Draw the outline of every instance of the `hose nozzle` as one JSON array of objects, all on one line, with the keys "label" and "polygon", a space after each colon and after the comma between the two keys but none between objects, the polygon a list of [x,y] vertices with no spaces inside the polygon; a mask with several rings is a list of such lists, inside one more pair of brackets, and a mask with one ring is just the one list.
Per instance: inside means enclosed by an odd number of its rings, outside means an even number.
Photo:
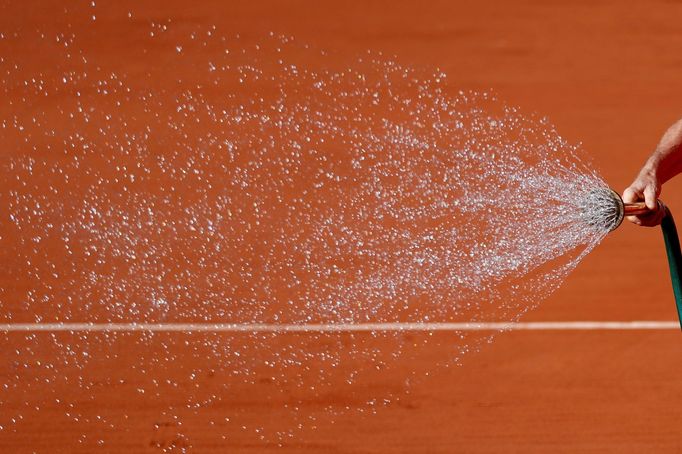
[{"label": "hose nozzle", "polygon": [[585,220],[589,225],[604,229],[609,232],[614,230],[619,227],[625,216],[634,216],[648,213],[653,211],[646,207],[646,202],[624,203],[620,195],[612,189],[606,188],[602,188],[591,191],[586,200],[583,212]]}]

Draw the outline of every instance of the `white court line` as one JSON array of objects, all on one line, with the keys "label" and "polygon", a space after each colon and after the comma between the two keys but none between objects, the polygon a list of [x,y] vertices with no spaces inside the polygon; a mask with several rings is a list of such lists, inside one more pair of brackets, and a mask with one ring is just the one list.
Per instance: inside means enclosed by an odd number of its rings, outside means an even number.
[{"label": "white court line", "polygon": [[441,331],[491,331],[506,330],[510,331],[523,330],[555,331],[588,330],[675,330],[680,329],[680,324],[674,321],[555,321],[553,322],[520,322],[516,323],[500,322],[425,323],[364,323],[342,324],[230,324],[220,323],[216,324],[206,323],[10,323],[0,324],[0,332],[200,332],[255,333],[259,332],[281,333],[366,332],[395,331],[418,331],[422,332]]}]

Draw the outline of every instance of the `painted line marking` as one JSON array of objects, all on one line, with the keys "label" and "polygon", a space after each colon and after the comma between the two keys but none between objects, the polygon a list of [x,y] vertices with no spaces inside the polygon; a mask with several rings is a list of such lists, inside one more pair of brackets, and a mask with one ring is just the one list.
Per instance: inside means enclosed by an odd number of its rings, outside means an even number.
[{"label": "painted line marking", "polygon": [[184,323],[8,323],[0,324],[0,331],[5,332],[199,332],[254,333],[260,332],[273,333],[307,333],[352,332],[405,331],[429,332],[434,331],[514,331],[533,330],[546,331],[597,330],[680,330],[680,324],[674,321],[554,321],[552,322],[471,322],[449,323],[389,323],[315,324],[268,324]]}]

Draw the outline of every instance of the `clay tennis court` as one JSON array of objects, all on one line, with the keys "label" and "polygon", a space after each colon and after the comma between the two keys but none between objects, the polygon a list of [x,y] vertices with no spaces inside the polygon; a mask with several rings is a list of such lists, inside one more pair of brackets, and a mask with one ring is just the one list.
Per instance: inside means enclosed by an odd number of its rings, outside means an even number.
[{"label": "clay tennis court", "polygon": [[[277,391],[266,366],[253,370],[252,385],[226,390],[221,383],[232,373],[215,352],[248,351],[255,343],[279,351],[297,350],[322,353],[352,345],[380,352],[395,349],[396,337],[379,335],[391,326],[310,336],[306,333],[241,333],[232,326],[191,327],[202,320],[183,319],[188,329],[170,330],[164,318],[116,318],[118,333],[113,341],[107,340],[107,326],[83,326],[65,330],[38,323],[110,322],[105,310],[68,309],[50,300],[21,307],[12,302],[31,285],[30,275],[18,282],[15,234],[3,215],[0,237],[4,252],[0,301],[2,360],[0,383],[12,383],[2,391],[1,452],[486,452],[679,452],[682,448],[679,433],[682,347],[660,230],[625,225],[608,236],[578,267],[555,293],[522,319],[526,328],[496,334],[491,344],[484,341],[497,327],[474,326],[481,344],[455,366],[449,338],[460,328],[412,327],[398,336],[407,353],[384,370],[382,356],[352,394],[344,392],[342,376],[329,369],[325,393],[306,393],[312,385],[300,377],[302,387]],[[569,143],[581,143],[606,181],[619,191],[629,184],[667,126],[680,117],[681,34],[679,24],[682,6],[674,2],[312,2],[107,2],[3,2],[0,12],[0,62],[20,60],[25,67],[48,75],[59,66],[47,47],[12,37],[14,31],[73,34],[99,63],[133,74],[144,64],[167,65],[168,53],[136,51],[136,35],[149,33],[151,23],[189,31],[195,26],[239,34],[246,45],[273,31],[333,52],[339,60],[371,50],[395,56],[403,64],[444,70],[451,90],[492,90],[512,104],[549,117]],[[4,66],[0,119],[11,125],[15,115],[29,117],[56,101],[35,96],[25,103],[26,92],[9,80],[11,72]],[[78,367],[51,370],[51,361],[68,346],[88,345],[88,356],[106,358],[86,366],[89,382],[85,391],[77,386]],[[3,127],[0,155],[6,161],[32,152],[33,144]],[[674,215],[682,212],[682,178],[666,184],[662,196]],[[6,175],[0,195],[7,199],[13,180]],[[153,324],[148,330],[124,330],[140,321]],[[288,393],[297,396],[295,409],[286,407]],[[366,366],[368,362],[341,364],[343,370]],[[193,67],[177,65],[177,71],[192,76]],[[151,390],[144,384],[149,376],[160,382]],[[420,379],[404,383],[413,371],[420,371]],[[378,398],[374,405],[365,405],[369,395]],[[203,304],[190,298],[186,307]]]}]

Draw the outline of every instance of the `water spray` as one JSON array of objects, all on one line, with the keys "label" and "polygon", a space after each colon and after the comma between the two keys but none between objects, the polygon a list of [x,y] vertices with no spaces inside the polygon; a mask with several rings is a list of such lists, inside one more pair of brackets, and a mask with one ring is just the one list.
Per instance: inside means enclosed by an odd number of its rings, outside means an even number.
[{"label": "water spray", "polygon": [[619,227],[624,217],[652,213],[658,210],[664,210],[665,214],[661,223],[661,227],[664,239],[675,301],[680,325],[682,330],[682,256],[679,239],[673,217],[668,207],[659,200],[657,202],[658,206],[654,211],[647,208],[644,202],[625,203],[617,192],[611,189],[600,189],[591,192],[585,206],[585,213],[590,213],[586,219],[588,223],[594,226],[605,229],[610,232]]}]

